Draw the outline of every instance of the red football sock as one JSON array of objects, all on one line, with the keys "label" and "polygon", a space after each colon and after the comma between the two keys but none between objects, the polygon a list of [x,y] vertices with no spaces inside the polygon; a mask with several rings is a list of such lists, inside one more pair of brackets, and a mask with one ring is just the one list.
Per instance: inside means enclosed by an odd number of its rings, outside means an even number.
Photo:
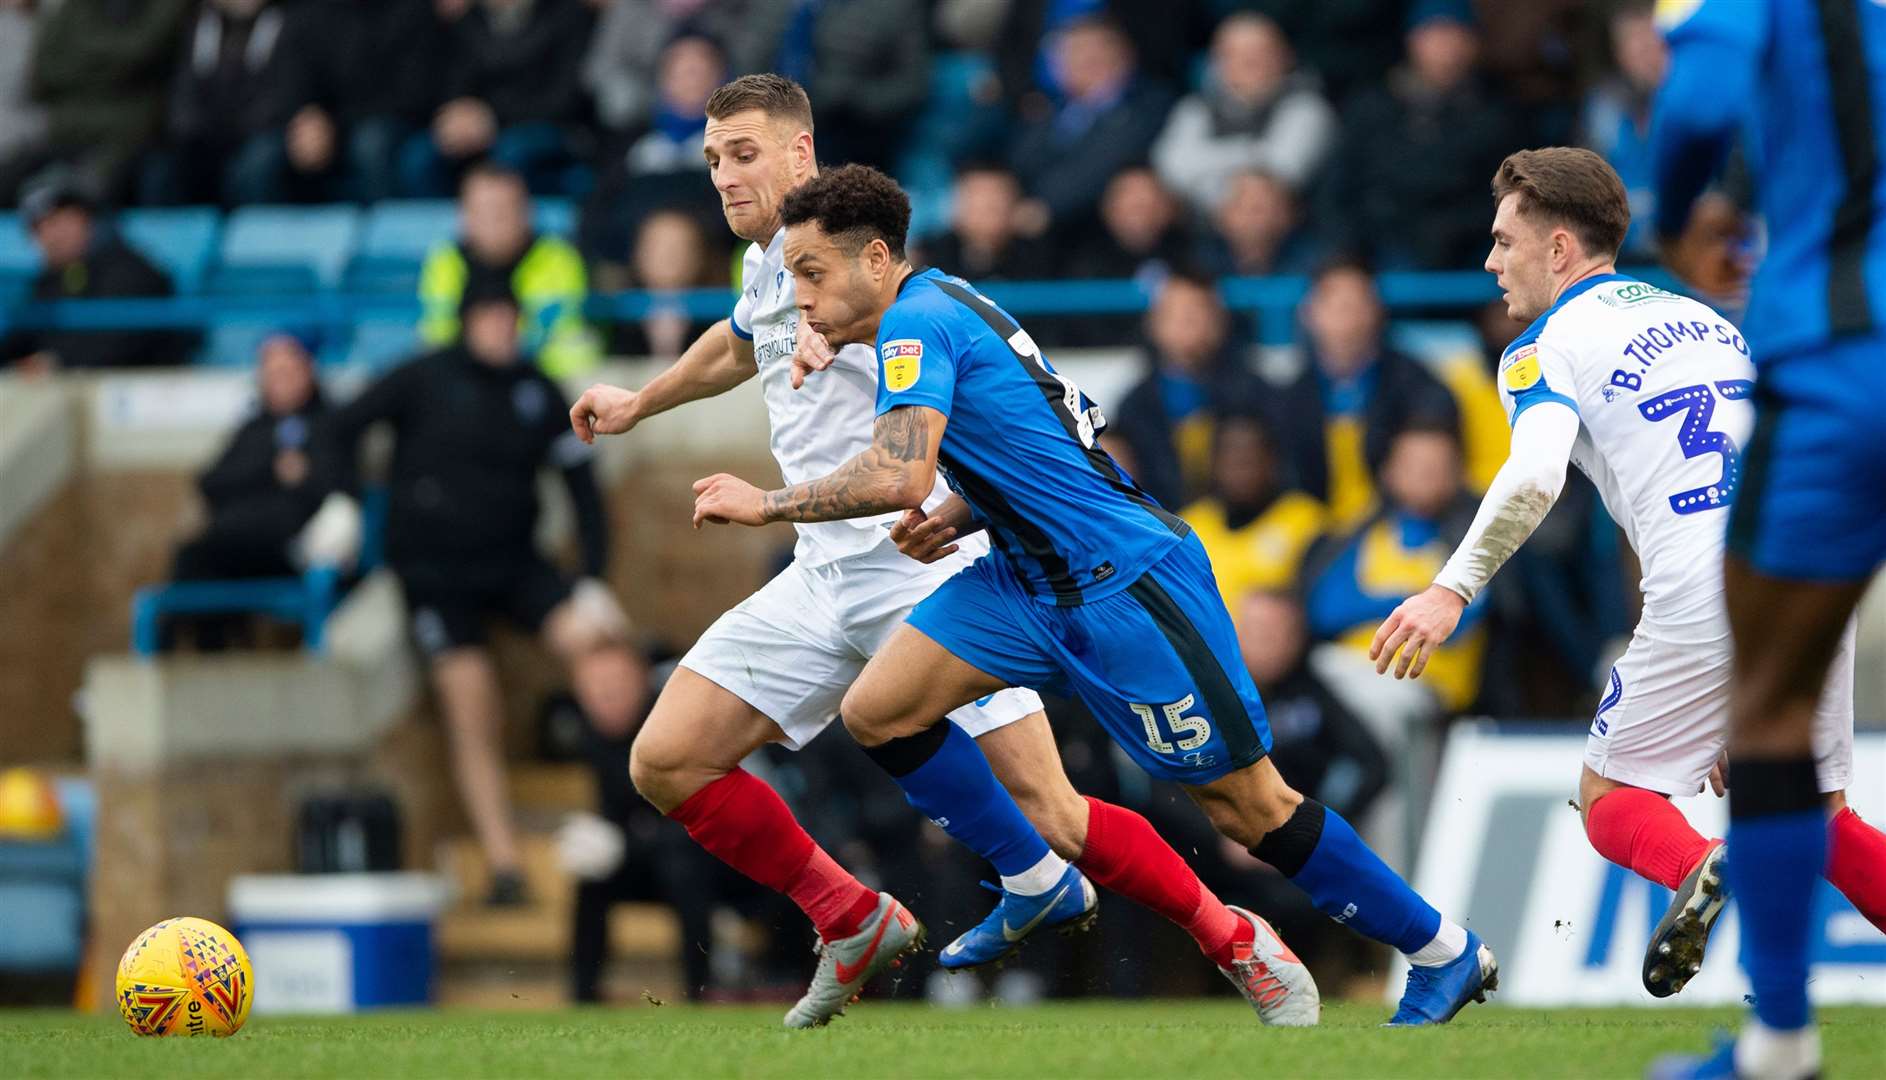
[{"label": "red football sock", "polygon": [[703,848],[753,880],[788,896],[802,909],[826,941],[856,935],[877,906],[878,895],[838,865],[803,829],[779,795],[766,783],[738,768],[705,786],[670,813]]},{"label": "red football sock", "polygon": [[1826,876],[1830,883],[1851,901],[1857,910],[1877,928],[1886,931],[1886,836],[1862,820],[1850,807],[1845,807],[1829,823],[1829,854]]},{"label": "red football sock", "polygon": [[1190,866],[1157,833],[1142,815],[1125,808],[1087,797],[1090,810],[1086,842],[1076,865],[1092,880],[1147,907],[1182,927],[1195,939],[1202,951],[1221,967],[1230,966],[1234,945],[1254,939],[1253,925],[1231,912],[1200,880]]},{"label": "red football sock", "polygon": [[1671,890],[1677,889],[1715,843],[1698,834],[1679,810],[1660,794],[1637,788],[1625,787],[1611,790],[1596,800],[1587,810],[1587,834],[1595,850],[1605,858]]}]

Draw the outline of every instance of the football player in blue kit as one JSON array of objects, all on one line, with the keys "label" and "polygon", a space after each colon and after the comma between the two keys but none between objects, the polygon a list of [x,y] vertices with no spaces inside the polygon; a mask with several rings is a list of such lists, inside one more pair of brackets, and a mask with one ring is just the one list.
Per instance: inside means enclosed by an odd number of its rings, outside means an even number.
[{"label": "football player in blue kit", "polygon": [[[875,341],[881,367],[873,445],[823,478],[767,492],[725,474],[698,481],[695,522],[825,521],[906,510],[893,530],[904,552],[925,560],[949,553],[952,538],[986,528],[994,549],[919,604],[852,685],[841,706],[845,726],[924,814],[1008,875],[1032,866],[1046,850],[965,732],[942,718],[953,708],[1008,685],[1078,696],[1125,752],[1150,774],[1182,784],[1218,830],[1293,880],[1329,916],[1407,955],[1411,973],[1393,1025],[1442,1024],[1497,985],[1497,962],[1477,936],[1441,916],[1370,850],[1338,814],[1290,789],[1269,759],[1270,732],[1204,551],[1187,526],[1143,493],[1096,442],[1105,419],[1006,313],[961,279],[911,266],[903,253],[910,203],[892,179],[862,166],[845,166],[822,174],[790,194],[783,207],[786,257],[804,319],[833,345]],[[1078,889],[1025,896],[1007,891],[989,917],[941,951],[945,967],[965,967],[1004,955],[1026,934],[1079,917]],[[926,515],[919,508],[938,466],[956,495]]]},{"label": "football player in blue kit", "polygon": [[1886,394],[1886,132],[1886,7],[1871,0],[1665,0],[1658,15],[1671,47],[1671,69],[1654,109],[1653,148],[1659,233],[1678,236],[1699,193],[1720,167],[1737,136],[1746,134],[1769,246],[1754,279],[1743,327],[1756,367],[1755,426],[1742,460],[1743,484],[1728,525],[1725,585],[1735,656],[1728,753],[1727,878],[1743,916],[1742,962],[1752,984],[1754,1015],[1735,1042],[1707,1061],[1670,1062],[1659,1075],[1796,1079],[1819,1074],[1820,1051],[1806,990],[1814,889],[1828,860],[1829,830],[1859,827],[1849,807],[1825,804],[1818,790],[1811,737],[1818,696],[1851,614],[1886,553],[1886,432],[1878,413]]}]

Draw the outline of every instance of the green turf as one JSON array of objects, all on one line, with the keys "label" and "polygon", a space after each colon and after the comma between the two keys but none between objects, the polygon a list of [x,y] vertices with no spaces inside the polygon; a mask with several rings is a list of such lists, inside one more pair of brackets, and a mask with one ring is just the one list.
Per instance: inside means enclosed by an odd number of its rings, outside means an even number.
[{"label": "green turf", "polygon": [[[1448,1028],[1382,1031],[1383,1007],[1371,1004],[1327,1005],[1322,1026],[1313,1030],[1263,1030],[1237,1002],[1163,1000],[944,1011],[918,1005],[866,1003],[822,1032],[787,1032],[778,1027],[780,1008],[652,1006],[536,1013],[417,1012],[320,1019],[257,1018],[233,1040],[139,1039],[115,1019],[53,1012],[0,1012],[0,1077],[36,1077],[454,1077],[599,1076],[630,1077],[981,1077],[1232,1077],[1634,1077],[1658,1053],[1703,1049],[1713,1027],[1734,1023],[1736,1010],[1583,1009],[1551,1011],[1472,1007]],[[1877,1009],[1824,1010],[1824,1041],[1830,1075],[1880,1075],[1886,1068],[1886,1028]]]}]

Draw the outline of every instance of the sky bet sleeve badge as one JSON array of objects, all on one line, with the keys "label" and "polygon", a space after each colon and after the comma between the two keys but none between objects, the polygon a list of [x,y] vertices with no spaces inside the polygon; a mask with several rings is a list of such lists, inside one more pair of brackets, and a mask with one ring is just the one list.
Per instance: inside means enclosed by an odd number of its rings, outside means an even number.
[{"label": "sky bet sleeve badge", "polygon": [[881,346],[882,376],[885,388],[894,393],[908,389],[916,383],[920,374],[923,346],[921,341],[914,339],[899,339],[886,342]]},{"label": "sky bet sleeve badge", "polygon": [[1541,372],[1536,345],[1529,345],[1517,351],[1509,362],[1505,372],[1505,386],[1511,392],[1523,391],[1537,384],[1541,377]]}]

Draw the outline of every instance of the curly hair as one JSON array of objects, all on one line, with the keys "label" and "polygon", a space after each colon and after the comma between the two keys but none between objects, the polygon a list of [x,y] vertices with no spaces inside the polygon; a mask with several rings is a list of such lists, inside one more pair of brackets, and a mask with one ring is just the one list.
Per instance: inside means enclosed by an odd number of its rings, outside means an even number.
[{"label": "curly hair", "polygon": [[814,221],[824,232],[838,240],[844,249],[853,254],[874,239],[882,239],[894,257],[905,258],[905,242],[911,214],[909,199],[896,182],[882,172],[867,166],[851,164],[823,172],[789,194],[782,204],[782,221],[788,226]]}]

